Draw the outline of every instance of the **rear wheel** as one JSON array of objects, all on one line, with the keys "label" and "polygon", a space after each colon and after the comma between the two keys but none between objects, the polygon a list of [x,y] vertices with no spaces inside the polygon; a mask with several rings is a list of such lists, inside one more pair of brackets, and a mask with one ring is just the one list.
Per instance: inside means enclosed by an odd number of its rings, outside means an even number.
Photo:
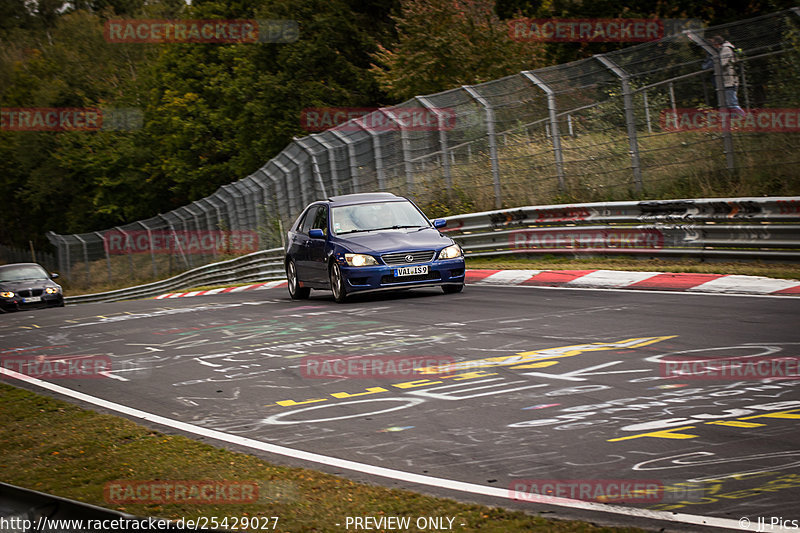
[{"label": "rear wheel", "polygon": [[463,292],[462,291],[464,287],[464,286],[463,282],[462,284],[452,285],[444,285],[443,284],[442,289],[445,294],[451,294]]},{"label": "rear wheel", "polygon": [[339,303],[343,303],[347,297],[345,281],[339,265],[336,262],[332,263],[329,271],[330,283],[335,301]]},{"label": "rear wheel", "polygon": [[289,294],[292,299],[307,299],[310,293],[310,289],[306,287],[300,287],[297,277],[295,262],[291,260],[287,263],[286,268],[288,287]]}]

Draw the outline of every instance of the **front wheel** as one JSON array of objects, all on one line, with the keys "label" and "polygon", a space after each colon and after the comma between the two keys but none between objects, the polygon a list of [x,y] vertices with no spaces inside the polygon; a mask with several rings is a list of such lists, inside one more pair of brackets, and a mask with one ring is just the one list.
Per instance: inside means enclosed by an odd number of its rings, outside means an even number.
[{"label": "front wheel", "polygon": [[300,287],[297,277],[295,262],[291,260],[287,263],[286,268],[288,287],[289,294],[292,299],[307,299],[310,293],[310,289],[306,287]]},{"label": "front wheel", "polygon": [[330,283],[335,301],[339,303],[343,303],[347,296],[345,282],[340,266],[335,261],[331,266],[329,271]]},{"label": "front wheel", "polygon": [[451,294],[463,292],[462,291],[464,287],[464,286],[463,282],[462,284],[452,285],[444,285],[443,284],[442,289],[445,294]]}]

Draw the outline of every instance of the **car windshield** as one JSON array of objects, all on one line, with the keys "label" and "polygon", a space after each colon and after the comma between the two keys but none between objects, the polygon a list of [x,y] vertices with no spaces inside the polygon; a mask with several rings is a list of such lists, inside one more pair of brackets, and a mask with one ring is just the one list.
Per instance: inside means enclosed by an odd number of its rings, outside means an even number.
[{"label": "car windshield", "polygon": [[45,271],[41,267],[35,266],[21,266],[17,267],[0,267],[0,282],[17,281],[37,279],[46,279],[49,277]]},{"label": "car windshield", "polygon": [[430,227],[430,223],[412,203],[405,201],[394,201],[392,202],[379,202],[333,207],[332,212],[332,219],[333,231],[339,235],[349,233],[371,231],[385,229],[413,228]]}]

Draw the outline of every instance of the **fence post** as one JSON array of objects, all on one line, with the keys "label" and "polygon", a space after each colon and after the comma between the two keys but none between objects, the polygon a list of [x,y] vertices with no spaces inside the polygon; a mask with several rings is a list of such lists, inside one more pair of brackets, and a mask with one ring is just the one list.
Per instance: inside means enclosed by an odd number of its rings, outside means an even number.
[{"label": "fence post", "polygon": [[[281,203],[278,199],[283,198],[285,202],[287,200],[287,196],[286,192],[281,190],[281,183],[277,178],[268,173],[265,166],[259,170],[266,178],[272,182],[275,194],[276,209],[279,219],[284,215],[281,212]],[[289,217],[289,211],[288,204],[284,204],[287,218]]]},{"label": "fence post", "polygon": [[157,279],[158,277],[158,273],[155,254],[153,240],[152,232],[150,228],[146,225],[144,221],[137,222],[143,227],[144,227],[148,235],[150,250],[151,259],[153,270],[154,277]]},{"label": "fence post", "polygon": [[400,134],[405,174],[406,176],[406,194],[411,197],[414,197],[415,183],[412,165],[410,158],[410,150],[407,132],[402,122],[393,114],[394,112],[392,108],[381,108],[380,110],[394,123],[398,126]]},{"label": "fence post", "polygon": [[602,64],[620,78],[623,94],[623,98],[631,159],[635,191],[639,195],[642,191],[642,179],[637,136],[632,93],[629,81],[629,75],[612,61],[602,54],[598,54],[594,56]]},{"label": "fence post", "polygon": [[91,284],[90,268],[89,263],[87,245],[85,240],[81,238],[79,234],[74,234],[76,239],[81,242],[83,250],[84,260],[86,271],[86,285],[88,288]]},{"label": "fence post", "polygon": [[652,128],[650,116],[650,111],[648,103],[647,90],[642,91],[644,108],[645,110],[646,122],[648,133],[652,134]]},{"label": "fence post", "polygon": [[357,164],[355,151],[353,145],[353,141],[342,133],[336,130],[329,130],[330,132],[345,144],[347,148],[350,170],[352,192],[356,193],[360,192],[360,186],[358,178],[359,174]]},{"label": "fence post", "polygon": [[333,190],[331,194],[335,196],[339,194],[339,189],[338,170],[336,165],[335,152],[335,147],[330,144],[324,137],[324,133],[320,134],[312,134],[311,137],[317,142],[325,148],[328,154],[329,163],[331,178],[331,183]]},{"label": "fence post", "polygon": [[484,108],[486,114],[487,124],[487,134],[490,152],[490,156],[495,198],[495,208],[499,210],[502,206],[502,199],[500,181],[499,163],[497,149],[495,129],[495,118],[494,111],[490,103],[472,87],[466,85],[461,87]]},{"label": "fence post", "polygon": [[[299,161],[289,153],[288,147],[284,151],[285,157],[294,164],[297,170],[299,179],[298,183],[300,190],[300,195],[303,206],[304,207],[313,201],[308,194],[309,187],[305,184],[308,180],[306,179],[307,175],[303,170],[303,168]],[[313,177],[311,181],[312,185],[311,189],[313,190]]]},{"label": "fence post", "polygon": [[[712,58],[713,64],[718,105],[721,113],[725,113],[727,108],[727,100],[724,87],[722,67],[719,56],[715,48],[698,35],[692,30],[687,30],[686,34],[688,38],[698,45]],[[731,129],[722,127],[723,147],[726,159],[727,168],[730,173],[735,173],[736,169]]]},{"label": "fence post", "polygon": [[95,235],[103,242],[103,246],[107,262],[108,278],[109,284],[113,283],[112,269],[110,257],[109,247],[106,241],[105,234],[101,234],[100,232],[94,232]]},{"label": "fence post", "polygon": [[[56,249],[58,268],[59,272],[63,275],[64,269],[64,263],[62,260],[62,248],[61,243],[64,239],[59,235],[52,231],[46,233],[47,238],[51,244],[55,245]],[[67,280],[69,277],[67,274]]]},{"label": "fence post", "polygon": [[538,77],[530,71],[523,71],[522,74],[539,88],[546,93],[548,106],[550,130],[553,146],[556,170],[558,179],[559,192],[565,192],[565,179],[563,165],[563,155],[558,124],[555,92],[545,83]]},{"label": "fence post", "polygon": [[[188,269],[191,269],[193,266],[191,255],[188,250],[184,251],[183,247],[173,226],[170,224],[173,230],[173,234],[175,238],[176,244],[181,252],[185,262]],[[186,221],[179,215],[178,210],[174,210],[173,213],[180,221],[184,232],[187,232],[187,228]]]},{"label": "fence post", "polygon": [[298,212],[303,209],[297,205],[296,201],[299,200],[295,194],[294,199],[289,192],[289,182],[290,170],[282,163],[275,158],[274,158],[272,162],[283,175],[283,182],[285,194],[285,198],[287,201],[287,212],[290,217]]},{"label": "fence post", "polygon": [[319,164],[317,160],[317,156],[311,148],[302,143],[308,139],[308,137],[303,138],[294,138],[294,140],[309,157],[311,161],[312,171],[319,185],[321,194],[323,198],[328,198]]},{"label": "fence post", "polygon": [[440,150],[442,155],[441,159],[447,192],[447,198],[452,199],[452,183],[448,145],[445,123],[444,114],[441,110],[431,105],[427,97],[417,95],[416,99],[428,110],[434,113],[437,117],[437,121],[439,133],[439,140]]},{"label": "fence post", "polygon": [[[374,128],[365,126],[362,119],[354,119],[352,122],[361,128],[370,136],[372,143],[375,163],[375,167],[378,184],[378,188],[381,192],[386,190],[385,181],[385,172],[383,166],[383,159],[381,146],[378,133],[374,131]],[[372,113],[381,113],[387,115],[380,109]]]}]

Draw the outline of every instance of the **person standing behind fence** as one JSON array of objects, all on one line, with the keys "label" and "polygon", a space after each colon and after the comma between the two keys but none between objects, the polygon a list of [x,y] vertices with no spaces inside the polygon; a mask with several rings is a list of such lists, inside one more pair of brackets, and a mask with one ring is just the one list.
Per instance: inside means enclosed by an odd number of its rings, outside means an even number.
[{"label": "person standing behind fence", "polygon": [[[711,38],[710,42],[718,52],[721,66],[724,91],[726,101],[725,104],[728,109],[737,114],[744,116],[745,112],[740,106],[738,100],[738,89],[739,81],[735,66],[736,62],[735,47],[728,41],[719,34]],[[716,88],[716,78],[714,85]]]}]

